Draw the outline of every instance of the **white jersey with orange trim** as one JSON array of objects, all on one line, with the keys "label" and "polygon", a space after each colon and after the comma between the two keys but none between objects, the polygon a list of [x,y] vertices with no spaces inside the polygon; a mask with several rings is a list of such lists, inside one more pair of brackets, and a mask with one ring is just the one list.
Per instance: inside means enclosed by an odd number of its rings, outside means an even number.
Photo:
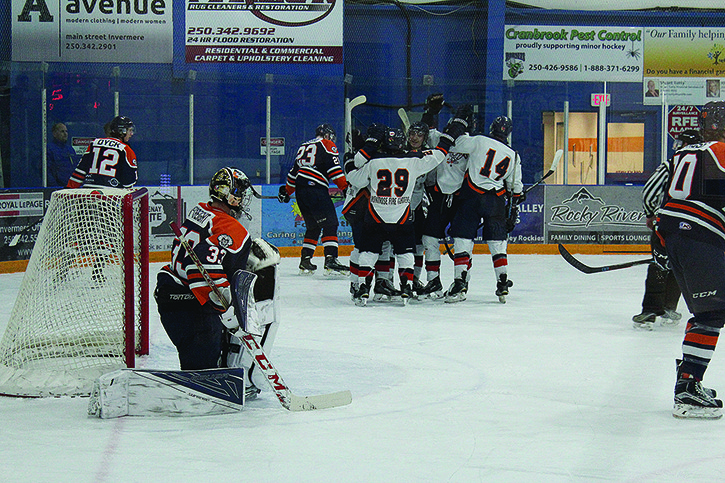
[{"label": "white jersey with orange trim", "polygon": [[[237,219],[223,211],[206,203],[200,203],[191,210],[181,227],[182,234],[186,237],[208,274],[219,288],[229,287],[231,278],[237,270],[246,268],[251,242],[251,238],[246,230]],[[202,306],[209,300],[210,288],[197,267],[178,239],[173,241],[171,262],[161,269],[167,273],[178,283],[187,286]],[[224,310],[219,305],[218,310]]]},{"label": "white jersey with orange trim", "polygon": [[[347,178],[351,185],[360,188],[368,187],[370,191],[369,213],[376,223],[401,224],[409,222],[411,213],[411,199],[417,178],[436,168],[445,158],[445,153],[437,148],[416,153],[405,153],[398,155],[378,153],[361,167],[351,170],[348,174]],[[359,152],[355,158],[360,157],[362,163],[364,158]]]},{"label": "white jersey with orange trim", "polygon": [[[426,185],[436,185],[443,194],[452,194],[456,192],[461,188],[468,165],[469,153],[460,151],[458,147],[462,139],[469,137],[468,134],[464,134],[459,137],[451,148],[444,161],[437,166],[435,170],[431,171],[427,176]],[[431,145],[436,145],[440,138],[441,132],[432,128],[429,132],[429,141]]]},{"label": "white jersey with orange trim", "polygon": [[468,178],[474,186],[483,191],[498,190],[505,188],[516,195],[522,193],[523,188],[520,157],[516,151],[506,144],[491,137],[480,135],[469,136],[465,135],[457,138],[455,148],[457,152],[469,154],[467,173]]}]

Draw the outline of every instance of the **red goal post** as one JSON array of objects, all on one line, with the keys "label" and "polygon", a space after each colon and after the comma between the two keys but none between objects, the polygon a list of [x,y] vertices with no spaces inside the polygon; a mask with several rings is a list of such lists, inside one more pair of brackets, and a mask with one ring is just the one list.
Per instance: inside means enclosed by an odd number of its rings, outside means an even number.
[{"label": "red goal post", "polygon": [[125,367],[135,367],[135,356],[149,353],[149,243],[148,192],[145,188],[135,189],[62,189],[53,192],[5,332],[0,340],[0,394],[33,397],[89,394],[93,383],[100,375]]}]

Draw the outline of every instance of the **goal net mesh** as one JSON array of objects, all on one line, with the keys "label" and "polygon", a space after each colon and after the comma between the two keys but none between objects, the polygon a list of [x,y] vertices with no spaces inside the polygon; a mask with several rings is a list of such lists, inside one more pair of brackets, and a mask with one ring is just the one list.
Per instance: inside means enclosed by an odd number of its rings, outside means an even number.
[{"label": "goal net mesh", "polygon": [[89,190],[90,189],[58,190],[53,193],[6,329],[0,344],[0,394],[26,396],[89,395],[94,380],[102,374],[124,367],[133,367],[136,353],[148,353],[148,200],[145,188],[134,192],[117,189]]}]

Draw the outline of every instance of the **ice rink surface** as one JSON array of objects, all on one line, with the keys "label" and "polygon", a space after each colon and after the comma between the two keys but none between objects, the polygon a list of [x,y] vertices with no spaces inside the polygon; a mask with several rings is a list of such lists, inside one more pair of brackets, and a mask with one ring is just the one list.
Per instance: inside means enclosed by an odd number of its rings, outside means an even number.
[{"label": "ice rink surface", "polygon": [[[88,398],[25,399],[0,397],[0,480],[11,482],[184,482],[469,482],[722,481],[725,464],[725,421],[677,420],[671,416],[676,358],[680,356],[683,331],[689,313],[681,300],[682,323],[645,332],[632,329],[631,316],[640,312],[646,266],[590,275],[577,272],[558,255],[509,255],[509,277],[514,283],[507,304],[498,303],[490,256],[475,255],[468,300],[461,303],[412,302],[407,306],[371,302],[368,307],[355,307],[350,300],[348,279],[297,275],[297,259],[282,259],[281,274],[282,321],[270,358],[295,394],[308,395],[350,389],[354,398],[351,406],[293,414],[282,408],[268,387],[239,414],[201,417],[89,418],[86,413]],[[151,355],[138,360],[139,368],[178,369],[176,353],[151,307]],[[4,332],[23,273],[0,275],[0,332]],[[704,383],[725,394],[725,349],[719,348],[709,368]],[[587,264],[602,265],[642,258],[636,255],[576,255]],[[443,285],[451,283],[452,262],[443,259]],[[154,283],[160,264],[153,264]]]}]

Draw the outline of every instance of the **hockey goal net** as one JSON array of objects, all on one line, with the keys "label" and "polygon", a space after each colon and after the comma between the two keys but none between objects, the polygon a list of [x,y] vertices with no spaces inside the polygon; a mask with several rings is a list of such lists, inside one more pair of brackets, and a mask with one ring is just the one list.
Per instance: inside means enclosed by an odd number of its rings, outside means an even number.
[{"label": "hockey goal net", "polygon": [[16,299],[6,330],[0,342],[0,394],[31,397],[89,395],[96,377],[123,367],[135,367],[135,354],[148,354],[149,264],[148,191],[144,188],[133,191],[109,188],[100,190],[82,189],[65,189],[53,192]]}]

